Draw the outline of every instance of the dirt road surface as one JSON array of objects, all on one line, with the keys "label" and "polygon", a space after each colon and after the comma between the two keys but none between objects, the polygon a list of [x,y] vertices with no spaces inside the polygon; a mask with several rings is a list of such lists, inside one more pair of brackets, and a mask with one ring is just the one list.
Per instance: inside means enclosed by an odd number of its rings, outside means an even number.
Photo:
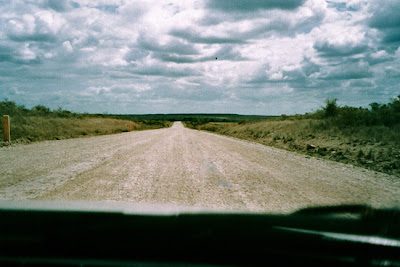
[{"label": "dirt road surface", "polygon": [[13,200],[33,199],[50,200],[85,200],[124,201],[140,203],[159,203],[176,205],[272,212],[288,212],[311,205],[328,205],[348,203],[365,203],[378,206],[398,204],[400,199],[400,178],[334,162],[309,157],[299,154],[214,134],[184,128],[180,122],[176,122],[171,128],[118,134],[113,135],[45,142],[0,148],[0,199]]}]

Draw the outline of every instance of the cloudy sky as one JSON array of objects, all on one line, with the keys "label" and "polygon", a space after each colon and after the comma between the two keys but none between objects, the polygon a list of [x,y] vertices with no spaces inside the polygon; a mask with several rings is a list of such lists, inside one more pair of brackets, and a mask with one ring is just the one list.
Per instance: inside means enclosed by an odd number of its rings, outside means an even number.
[{"label": "cloudy sky", "polygon": [[227,113],[280,115],[309,112],[322,106],[325,98],[336,97],[341,105],[362,106],[367,107],[370,102],[388,102],[390,98],[400,94],[400,0],[329,0],[256,0],[252,1],[232,0],[156,0],[152,1],[104,0],[38,0],[14,1],[0,0],[0,100],[7,98],[30,107],[40,104],[55,108],[60,107],[77,112],[104,113]]}]

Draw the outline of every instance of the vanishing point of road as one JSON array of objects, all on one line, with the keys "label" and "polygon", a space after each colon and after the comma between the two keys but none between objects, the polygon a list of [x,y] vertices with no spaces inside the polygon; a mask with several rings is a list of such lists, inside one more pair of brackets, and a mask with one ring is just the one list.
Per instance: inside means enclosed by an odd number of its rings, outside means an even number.
[{"label": "vanishing point of road", "polygon": [[302,207],[314,205],[332,205],[350,203],[364,203],[374,205],[391,205],[398,204],[400,193],[400,178],[331,161],[319,159],[258,144],[210,133],[184,128],[181,122],[176,122],[171,128],[123,133],[114,135],[43,142],[0,148],[0,200],[22,200],[29,199],[52,200],[74,200],[119,201],[141,203],[158,203],[175,205],[271,212],[289,212]]}]

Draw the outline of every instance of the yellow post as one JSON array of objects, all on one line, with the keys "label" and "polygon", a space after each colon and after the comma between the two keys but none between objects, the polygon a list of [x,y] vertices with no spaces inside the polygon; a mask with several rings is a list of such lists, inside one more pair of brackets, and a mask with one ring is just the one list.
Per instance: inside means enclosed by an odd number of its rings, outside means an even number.
[{"label": "yellow post", "polygon": [[10,136],[10,119],[8,115],[4,115],[3,117],[4,125],[4,140],[5,142],[9,142],[11,141]]},{"label": "yellow post", "polygon": [[131,130],[131,124],[129,122],[129,133]]}]

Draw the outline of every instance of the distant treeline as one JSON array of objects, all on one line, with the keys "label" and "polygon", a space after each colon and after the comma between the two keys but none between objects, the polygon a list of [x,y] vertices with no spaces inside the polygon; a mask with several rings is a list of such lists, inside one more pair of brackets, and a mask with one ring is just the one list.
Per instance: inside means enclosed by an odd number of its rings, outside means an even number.
[{"label": "distant treeline", "polygon": [[177,121],[181,121],[185,122],[194,126],[204,124],[210,122],[238,122],[253,121],[269,119],[273,118],[277,118],[278,116],[249,115],[229,114],[211,114],[206,113],[202,114],[193,114],[189,113],[187,114],[156,114],[134,115],[112,115],[110,116],[131,120],[156,120]]},{"label": "distant treeline", "polygon": [[64,118],[77,117],[77,118],[88,117],[118,118],[127,120],[138,121],[148,124],[163,124],[163,121],[179,121],[192,122],[195,124],[203,124],[209,122],[241,122],[262,120],[276,118],[279,116],[246,115],[232,114],[210,114],[206,113],[202,114],[147,114],[141,115],[131,114],[127,115],[113,114],[91,114],[85,113],[81,114],[62,109],[61,107],[53,110],[43,105],[37,105],[30,109],[27,108],[23,105],[19,105],[12,101],[6,99],[0,102],[0,115],[9,115],[13,117],[26,116],[55,117],[60,117]]}]

